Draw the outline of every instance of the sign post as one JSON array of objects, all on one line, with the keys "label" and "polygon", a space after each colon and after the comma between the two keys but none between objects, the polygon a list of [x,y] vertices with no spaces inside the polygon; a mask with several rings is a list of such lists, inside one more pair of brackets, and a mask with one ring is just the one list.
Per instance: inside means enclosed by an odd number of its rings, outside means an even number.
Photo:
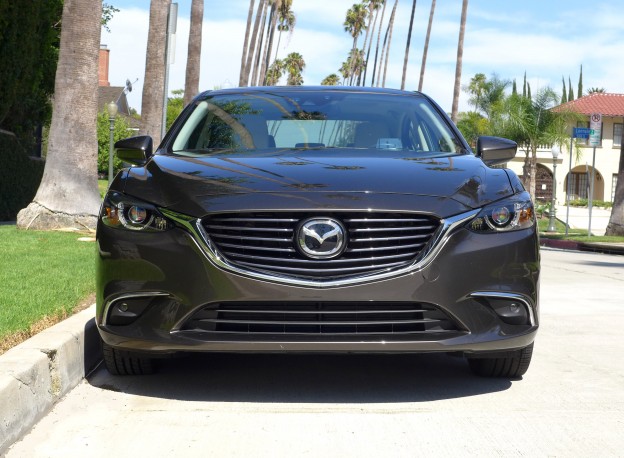
[{"label": "sign post", "polygon": [[574,138],[579,138],[588,139],[590,134],[590,128],[583,128],[573,127],[570,143],[569,156],[569,169],[567,177],[566,205],[565,237],[568,237],[569,225],[569,213],[570,205],[571,183],[572,155],[573,148],[574,144]]},{"label": "sign post", "polygon": [[601,144],[602,115],[599,113],[593,113],[590,117],[590,130],[589,143],[593,148],[592,170],[590,182],[590,190],[588,198],[589,221],[588,226],[588,237],[592,236],[591,229],[592,216],[595,173],[595,165],[596,147]]}]

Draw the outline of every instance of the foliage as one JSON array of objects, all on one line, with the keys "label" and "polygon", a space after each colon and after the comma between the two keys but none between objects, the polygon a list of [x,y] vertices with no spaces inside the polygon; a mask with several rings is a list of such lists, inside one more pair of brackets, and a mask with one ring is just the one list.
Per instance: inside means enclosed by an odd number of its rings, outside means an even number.
[{"label": "foliage", "polygon": [[464,112],[458,114],[458,119],[457,126],[466,140],[472,147],[476,147],[476,143],[478,136],[487,135],[491,132],[489,120],[480,114],[475,112]]},{"label": "foliage", "polygon": [[[613,202],[597,200],[593,200],[592,203],[593,207],[609,208],[613,208]],[[576,199],[569,201],[570,206],[577,207],[588,207],[588,199]]]},{"label": "foliage", "polygon": [[51,114],[51,105],[50,100],[53,93],[60,38],[60,30],[59,26],[62,13],[62,0],[48,0],[44,2],[34,0],[0,1],[0,89],[0,128],[15,133],[23,145],[34,144],[34,128],[49,121]]},{"label": "foliage", "polygon": [[109,32],[110,32],[108,25],[114,14],[115,13],[120,11],[120,10],[109,4],[105,3],[103,3],[102,15],[102,19],[101,23],[103,28]]},{"label": "foliage", "polygon": [[184,89],[171,90],[173,96],[168,98],[166,128],[168,132],[174,122],[183,110],[184,108],[183,95],[184,97]]},{"label": "foliage", "polygon": [[605,93],[606,91],[604,88],[592,87],[588,89],[587,93],[590,95],[597,93]]},{"label": "foliage", "polygon": [[579,98],[583,96],[583,68],[581,63],[580,70],[578,85],[577,98]]},{"label": "foliage", "polygon": [[[29,204],[35,195],[42,177],[44,166],[44,162],[40,160],[29,158],[26,152],[15,137],[6,135],[0,134],[0,221],[14,220],[18,212]],[[3,252],[3,259],[7,256]]]},{"label": "foliage", "polygon": [[302,85],[303,81],[302,72],[306,65],[302,55],[296,52],[292,52],[284,60],[284,67],[288,75],[287,80],[287,85]]},{"label": "foliage", "polygon": [[321,81],[321,85],[335,86],[340,84],[340,78],[337,74],[333,73],[326,77]]},{"label": "foliage", "polygon": [[28,331],[31,325],[47,317],[62,317],[70,313],[79,302],[95,289],[95,268],[93,260],[94,244],[77,241],[79,235],[72,233],[27,231],[18,230],[14,225],[0,226],[0,251],[3,255],[3,260],[0,264],[0,304],[0,341],[9,340],[7,336],[20,331]]},{"label": "foliage", "polygon": [[[104,112],[99,112],[97,120],[98,154],[98,173],[108,176],[109,162],[110,134],[110,120],[108,114]],[[115,117],[114,126],[114,130],[113,137],[115,142],[133,135],[133,131],[130,127],[128,120],[123,116],[119,115]],[[122,161],[115,157],[114,160],[114,175],[123,167]]]},{"label": "foliage", "polygon": [[278,84],[283,74],[284,70],[284,60],[276,59],[271,65],[267,71],[266,80],[266,86],[274,86]]}]

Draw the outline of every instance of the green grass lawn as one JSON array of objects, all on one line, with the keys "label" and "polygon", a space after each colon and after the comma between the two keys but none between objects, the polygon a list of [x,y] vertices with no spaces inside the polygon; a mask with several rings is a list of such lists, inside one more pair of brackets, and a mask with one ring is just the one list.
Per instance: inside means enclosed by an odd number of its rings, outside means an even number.
[{"label": "green grass lawn", "polygon": [[549,225],[549,218],[545,217],[543,218],[538,218],[538,226],[542,237],[546,238],[566,240],[570,240],[578,242],[592,242],[615,243],[624,243],[624,237],[604,236],[594,236],[588,237],[588,231],[585,229],[569,229],[567,238],[565,235],[565,224],[558,220],[555,220],[555,224],[557,231],[556,233],[545,233]]},{"label": "green grass lawn", "polygon": [[95,290],[95,269],[94,256],[95,246],[93,242],[77,241],[86,234],[76,233],[27,231],[19,230],[13,225],[2,225],[0,229],[0,326],[0,354],[4,343],[14,339],[16,334],[28,333],[32,325],[42,320],[54,320],[71,314],[75,307]]},{"label": "green grass lawn", "polygon": [[100,194],[101,198],[103,198],[108,188],[108,180],[98,180],[98,187]]}]

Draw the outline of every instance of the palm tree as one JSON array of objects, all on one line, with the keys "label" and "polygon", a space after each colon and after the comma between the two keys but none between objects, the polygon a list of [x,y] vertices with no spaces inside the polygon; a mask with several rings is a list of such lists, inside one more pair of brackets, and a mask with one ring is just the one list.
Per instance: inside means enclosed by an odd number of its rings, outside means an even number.
[{"label": "palm tree", "polygon": [[284,66],[288,74],[287,85],[302,85],[303,83],[302,72],[305,67],[305,62],[303,58],[300,53],[295,52],[291,52],[284,60]]},{"label": "palm tree", "polygon": [[202,31],[204,4],[204,0],[192,0],[191,9],[191,17],[189,37],[184,96],[183,102],[185,106],[189,104],[194,96],[199,92],[200,61],[201,57]]},{"label": "palm tree", "polygon": [[260,71],[261,63],[262,52],[264,43],[264,39],[265,31],[267,28],[267,11],[270,4],[272,0],[264,0],[265,4],[265,8],[263,10],[261,20],[261,25],[259,41],[257,44],[257,49],[250,84],[252,86],[258,85],[258,75]]},{"label": "palm tree", "polygon": [[624,142],[620,149],[620,155],[618,175],[613,205],[609,221],[605,235],[610,236],[624,236]]},{"label": "palm tree", "polygon": [[350,79],[349,84],[353,85],[357,77],[359,78],[363,70],[364,66],[364,54],[363,50],[355,49],[357,50],[351,50],[347,62],[348,67],[350,70]]},{"label": "palm tree", "polygon": [[337,74],[333,73],[326,77],[321,81],[321,85],[335,86],[340,84],[340,78]]},{"label": "palm tree", "polygon": [[143,135],[151,135],[156,146],[161,142],[161,131],[163,119],[163,100],[165,69],[165,47],[169,5],[172,0],[151,0],[147,50],[145,70],[145,76],[142,95],[141,126],[139,133]]},{"label": "palm tree", "polygon": [[390,17],[389,28],[389,34],[386,52],[384,67],[384,72],[383,76],[382,87],[385,87],[386,83],[386,78],[389,58],[390,48],[391,43],[392,39],[393,25],[394,25],[395,15],[398,3],[398,0],[396,0]]},{"label": "palm tree", "polygon": [[261,17],[262,16],[266,6],[267,0],[260,0],[258,4],[253,30],[249,43],[249,48],[247,51],[245,66],[241,70],[240,87],[248,86],[250,82],[250,78],[255,52],[257,46],[258,30],[260,25]]},{"label": "palm tree", "polygon": [[428,49],[431,32],[435,8],[436,4],[436,0],[432,0],[429,18],[424,47],[423,50],[423,55],[421,65],[419,81],[418,87],[418,91],[422,91],[424,79]]},{"label": "palm tree", "polygon": [[282,33],[285,32],[289,32],[289,36],[292,35],[294,28],[296,24],[296,17],[292,10],[290,9],[290,5],[292,5],[292,0],[284,0],[280,9],[279,14],[279,24],[277,25],[278,35],[278,40],[275,53],[274,61],[277,60],[278,56]]},{"label": "palm tree", "polygon": [[606,91],[604,88],[592,87],[587,90],[587,94],[590,95],[598,93],[606,93]]},{"label": "palm tree", "polygon": [[[371,86],[375,86],[375,78],[377,70],[377,66],[379,51],[381,33],[383,22],[386,7],[386,3],[384,0],[382,10],[381,19],[379,23],[379,27],[378,31],[376,47],[374,62],[373,73],[372,77]],[[383,47],[382,52],[383,54]]]},{"label": "palm tree", "polygon": [[269,67],[275,31],[277,26],[278,15],[282,0],[272,0],[272,5],[267,34],[267,43],[265,47],[262,61],[262,65],[258,81],[258,84],[264,84],[265,82],[267,68]]},{"label": "palm tree", "polygon": [[401,85],[401,90],[405,90],[405,84],[409,54],[410,45],[413,25],[414,18],[417,0],[413,0],[412,9],[410,18],[410,22],[409,26],[405,52],[403,69]]},{"label": "palm tree", "polygon": [[26,229],[52,230],[62,228],[95,229],[100,202],[97,184],[97,116],[98,58],[102,13],[102,3],[89,0],[64,1],[62,16],[62,25],[58,63],[56,72],[52,119],[49,134],[47,157],[43,177],[35,197],[28,207],[20,211],[17,218],[17,226]]},{"label": "palm tree", "polygon": [[[370,39],[368,42],[368,44],[364,66],[362,86],[366,86],[366,81],[367,71],[372,44],[379,14],[379,10],[383,4],[385,7],[385,0],[371,0],[369,3],[369,11],[375,11],[374,18],[370,32]],[[367,36],[369,32],[367,27]],[[381,24],[380,27],[381,30]]]},{"label": "palm tree", "polygon": [[343,62],[339,70],[339,72],[342,76],[343,80],[342,81],[343,86],[350,77],[351,77],[351,72],[350,63],[347,59],[347,61]]},{"label": "palm tree", "polygon": [[459,96],[460,92],[461,78],[463,54],[465,29],[468,4],[468,0],[463,0],[458,44],[455,78],[451,117],[452,121],[456,123],[457,119]]},{"label": "palm tree", "polygon": [[[377,16],[376,12],[378,9],[380,4],[380,0],[372,0],[367,2],[368,14],[368,22],[365,28],[366,32],[364,41],[362,49],[364,51],[367,47],[367,43],[369,43],[368,49],[370,53],[370,43],[368,39],[373,32],[374,26],[372,30],[371,28],[373,21],[373,17],[376,21]],[[359,74],[357,83],[358,87],[362,81],[361,77],[362,73]],[[366,64],[366,59],[364,62],[364,67]],[[368,60],[368,53],[366,58]],[[365,2],[362,3],[366,4]],[[372,42],[372,36],[371,39]]]},{"label": "palm tree", "polygon": [[267,86],[274,86],[278,84],[283,74],[284,68],[284,63],[282,60],[276,59],[271,65],[267,71],[266,78],[266,82],[265,82]]},{"label": "palm tree", "polygon": [[[353,37],[353,41],[352,52],[354,53],[358,49],[357,44],[359,36],[366,27],[366,21],[368,14],[365,4],[360,3],[358,4],[354,4],[347,12],[345,21],[343,25],[345,30]],[[352,79],[354,72],[352,71],[352,75]]]},{"label": "palm tree", "polygon": [[247,60],[247,56],[249,48],[249,42],[251,27],[251,21],[252,23],[254,4],[255,0],[250,0],[250,4],[248,13],[246,29],[241,60],[241,64],[239,76],[239,86],[244,86],[244,80],[245,68]]}]

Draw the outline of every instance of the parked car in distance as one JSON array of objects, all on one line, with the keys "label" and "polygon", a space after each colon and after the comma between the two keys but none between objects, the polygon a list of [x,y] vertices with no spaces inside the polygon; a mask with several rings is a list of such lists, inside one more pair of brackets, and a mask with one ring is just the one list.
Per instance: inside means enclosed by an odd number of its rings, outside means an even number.
[{"label": "parked car in distance", "polygon": [[515,156],[516,143],[501,138],[480,137],[474,153],[449,118],[431,99],[420,93],[372,88],[328,87],[260,87],[209,91],[198,96],[182,113],[155,152],[150,137],[136,137],[116,142],[116,154],[132,166],[117,174],[104,199],[97,228],[97,325],[101,335],[106,366],[112,374],[142,374],[154,371],[154,360],[180,352],[294,352],[387,353],[448,352],[466,357],[472,371],[480,376],[519,377],[528,369],[538,325],[539,250],[533,204],[515,173],[499,166]]}]

